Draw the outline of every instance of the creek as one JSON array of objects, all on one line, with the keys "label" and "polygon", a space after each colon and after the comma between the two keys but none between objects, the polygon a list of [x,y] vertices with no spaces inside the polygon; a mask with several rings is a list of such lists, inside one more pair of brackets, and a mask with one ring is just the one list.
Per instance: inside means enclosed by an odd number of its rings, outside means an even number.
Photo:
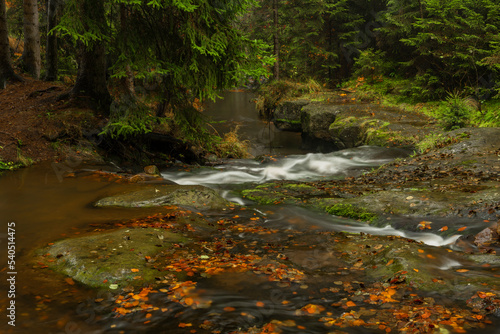
[{"label": "creek", "polygon": [[[257,205],[237,194],[245,184],[281,180],[308,181],[355,176],[409,153],[401,150],[372,147],[363,147],[325,154],[304,151],[300,147],[300,134],[279,132],[258,119],[249,93],[227,93],[224,101],[209,106],[208,113],[232,121],[216,124],[217,131],[224,133],[238,125],[241,138],[251,141],[252,155],[269,155],[262,159],[230,160],[223,164],[209,168],[179,166],[162,172],[164,178],[182,185],[195,184],[214,188],[226,198],[245,207],[235,212],[208,212],[206,217],[214,222],[238,214],[244,221],[260,217],[256,226],[275,231],[265,236],[243,232],[229,235],[236,244],[247,245],[287,245],[286,255],[307,271],[321,270],[301,284],[285,284],[286,288],[252,272],[232,272],[200,278],[192,297],[207,302],[204,306],[196,308],[175,303],[159,293],[150,295],[150,302],[168,311],[156,312],[146,318],[140,312],[121,318],[111,315],[114,298],[113,292],[92,290],[55,275],[32,260],[32,251],[62,238],[75,237],[117,222],[155,214],[159,209],[94,208],[91,203],[112,193],[142,187],[135,184],[123,184],[79,177],[62,178],[56,165],[48,163],[4,174],[0,178],[0,216],[4,227],[7,222],[16,222],[16,329],[6,325],[5,318],[0,323],[1,333],[228,333],[261,326],[273,320],[289,324],[281,328],[284,333],[325,333],[329,331],[316,314],[296,311],[310,304],[329,308],[348,296],[348,288],[332,294],[332,280],[342,287],[362,280],[363,273],[348,270],[319,243],[318,233],[340,231],[356,236],[359,232],[377,235],[396,235],[423,242],[422,248],[430,255],[420,263],[436,277],[453,276],[453,269],[464,266],[479,275],[489,276],[498,275],[496,271],[461,263],[449,255],[449,247],[458,238],[458,234],[445,237],[421,231],[369,226],[359,222],[289,205]],[[461,295],[466,295],[468,291],[457,291],[457,297],[431,294],[434,299],[446,305],[464,304]],[[341,330],[350,333],[365,333],[386,332],[358,326],[347,326]],[[112,170],[111,166],[93,166],[73,165],[74,170]],[[5,279],[1,279],[0,303],[3,309],[7,302]],[[301,245],[287,244],[292,232],[303,235]],[[333,307],[328,316],[345,316],[345,308]],[[494,333],[495,323],[491,327],[475,328],[473,332]],[[7,248],[5,229],[0,233],[0,247]],[[2,250],[0,260],[5,274],[6,252]],[[210,327],[189,327],[193,323],[210,323]],[[464,276],[456,275],[457,281]]]}]

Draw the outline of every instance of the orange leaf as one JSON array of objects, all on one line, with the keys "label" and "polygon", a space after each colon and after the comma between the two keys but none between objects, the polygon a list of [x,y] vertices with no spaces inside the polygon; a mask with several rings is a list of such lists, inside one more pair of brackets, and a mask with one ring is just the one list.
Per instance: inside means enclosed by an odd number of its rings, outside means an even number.
[{"label": "orange leaf", "polygon": [[259,301],[257,303],[256,301],[256,306],[259,307],[264,307],[265,305],[263,302]]},{"label": "orange leaf", "polygon": [[326,309],[324,307],[320,305],[309,304],[305,306],[301,309],[301,310],[310,314],[318,314]]},{"label": "orange leaf", "polygon": [[133,272],[139,272],[139,269],[136,269],[134,268],[130,270]]},{"label": "orange leaf", "polygon": [[470,270],[466,269],[460,269],[456,270],[456,272],[465,273],[463,272],[467,272]]},{"label": "orange leaf", "polygon": [[233,307],[231,307],[227,306],[229,307],[224,307],[224,311],[229,312],[235,311],[235,308]]},{"label": "orange leaf", "polygon": [[465,226],[460,228],[459,227],[458,231],[463,231],[468,227]]},{"label": "orange leaf", "polygon": [[414,268],[413,270],[416,272],[419,272],[419,270]]},{"label": "orange leaf", "polygon": [[392,259],[388,261],[386,265],[387,266],[391,265],[394,261],[393,259]]},{"label": "orange leaf", "polygon": [[419,254],[420,253],[424,253],[425,251],[421,249],[418,249]]},{"label": "orange leaf", "polygon": [[190,323],[179,323],[178,327],[184,328],[185,327],[190,327],[193,325]]},{"label": "orange leaf", "polygon": [[350,302],[349,300],[346,304],[347,307],[353,307],[357,305],[353,302],[351,300]]},{"label": "orange leaf", "polygon": [[442,228],[438,230],[438,231],[442,232],[448,230],[448,227],[447,226],[443,226]]},{"label": "orange leaf", "polygon": [[431,315],[431,313],[430,312],[426,312],[424,313],[420,316],[424,319],[426,319],[430,317]]},{"label": "orange leaf", "polygon": [[69,278],[69,277],[65,279],[66,282],[71,285],[74,285],[75,283],[72,278]]}]

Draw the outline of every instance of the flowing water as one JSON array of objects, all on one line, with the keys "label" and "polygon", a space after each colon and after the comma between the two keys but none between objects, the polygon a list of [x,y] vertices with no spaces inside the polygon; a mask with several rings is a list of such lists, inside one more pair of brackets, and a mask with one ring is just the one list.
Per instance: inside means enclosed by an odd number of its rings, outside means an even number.
[{"label": "flowing water", "polygon": [[[96,200],[122,190],[131,190],[141,185],[121,184],[77,176],[72,178],[61,178],[57,166],[50,163],[0,175],[0,218],[4,228],[0,233],[0,247],[7,248],[6,223],[16,222],[16,296],[17,316],[15,329],[6,325],[5,316],[0,322],[0,332],[6,333],[212,333],[217,331],[225,333],[262,325],[271,319],[287,322],[291,319],[299,326],[286,327],[285,333],[327,333],[325,326],[315,317],[297,313],[297,309],[307,304],[329,305],[348,296],[343,292],[326,296],[322,289],[329,287],[321,276],[313,277],[308,281],[309,287],[298,284],[283,288],[263,275],[258,276],[251,272],[226,273],[199,280],[195,293],[198,300],[210,300],[206,307],[190,308],[172,302],[159,293],[150,295],[150,303],[169,309],[147,318],[139,312],[132,316],[118,318],[111,316],[113,297],[108,291],[94,291],[71,283],[32,262],[32,251],[56,240],[92,232],[95,227],[152,214],[159,209],[96,209],[92,205]],[[270,154],[274,156],[256,160],[235,160],[210,168],[180,168],[162,171],[163,177],[179,184],[201,184],[218,190],[223,196],[246,207],[237,214],[248,220],[256,216],[262,217],[261,226],[277,232],[266,236],[241,232],[231,237],[243,244],[274,244],[285,243],[291,233],[303,233],[304,246],[289,251],[289,256],[294,257],[306,268],[338,268],[339,260],[328,254],[309,250],[307,244],[314,244],[316,231],[340,231],[381,235],[399,235],[427,243],[426,249],[436,260],[421,265],[432,267],[438,277],[464,265],[448,255],[448,247],[458,238],[458,234],[445,238],[431,233],[391,227],[370,227],[358,222],[292,206],[260,206],[238,196],[235,190],[249,183],[262,183],[275,180],[315,180],[339,178],[358,174],[407,154],[402,150],[371,147],[363,147],[326,154],[305,152],[300,149],[300,138],[297,134],[276,132],[256,117],[250,94],[244,93],[227,94],[221,118],[232,118],[240,127],[241,135],[253,143],[252,150],[255,155]],[[8,303],[6,279],[2,279],[0,301],[2,308]],[[213,324],[210,329],[183,327],[178,325],[197,322]],[[354,272],[341,272],[342,280],[356,282],[359,278]],[[342,330],[351,333],[374,333],[362,327],[349,327]],[[210,213],[207,219],[217,220],[235,212]],[[112,169],[108,166],[71,166],[76,170],[83,169]],[[6,252],[2,250],[0,258],[2,265],[1,271],[6,278]],[[228,131],[235,126],[221,123],[218,132]],[[341,316],[343,309],[337,309],[333,315]],[[496,329],[489,327],[483,333],[493,333]],[[209,107],[212,114],[220,103]],[[419,220],[415,220],[403,226],[415,225]],[[256,302],[262,302],[265,307],[256,306]],[[483,275],[493,275],[486,270]]]}]

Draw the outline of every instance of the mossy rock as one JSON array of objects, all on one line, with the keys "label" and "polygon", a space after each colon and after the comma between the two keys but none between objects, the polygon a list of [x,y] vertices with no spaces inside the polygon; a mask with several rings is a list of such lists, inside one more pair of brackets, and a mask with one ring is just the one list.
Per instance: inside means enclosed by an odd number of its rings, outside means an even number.
[{"label": "mossy rock", "polygon": [[198,209],[222,209],[232,204],[220,196],[215,190],[202,186],[168,185],[155,185],[137,191],[126,193],[104,198],[96,202],[94,206],[101,207],[126,207],[131,208],[154,207],[170,205],[187,206],[194,207]]},{"label": "mossy rock", "polygon": [[68,276],[74,280],[91,287],[98,288],[109,288],[115,285],[121,287],[147,284],[155,281],[155,277],[160,275],[157,269],[150,267],[145,257],[148,256],[152,257],[159,252],[170,247],[175,243],[182,243],[188,240],[180,235],[160,229],[150,228],[125,228],[111,232],[61,240],[48,247],[41,249],[38,253],[44,255],[48,254],[48,258],[55,261],[47,262],[48,266],[55,271]]},{"label": "mossy rock", "polygon": [[308,201],[307,198],[324,195],[324,192],[312,186],[303,183],[285,182],[280,181],[276,182],[259,185],[254,188],[242,190],[241,193],[244,197],[261,204],[267,205],[280,203],[299,205],[307,205]]},{"label": "mossy rock", "polygon": [[485,258],[473,259],[460,252],[451,252],[444,248],[431,246],[398,236],[376,236],[364,234],[344,234],[341,238],[337,233],[334,243],[328,243],[335,253],[341,253],[341,259],[354,267],[363,268],[366,275],[375,281],[381,281],[390,284],[407,284],[423,291],[444,293],[451,292],[459,299],[467,299],[475,292],[483,289],[486,282],[490,288],[498,289],[499,284],[498,279],[478,274],[463,275],[462,279],[458,280],[456,270],[461,267],[478,266],[482,263],[488,263],[496,255],[486,255]]},{"label": "mossy rock", "polygon": [[356,147],[364,145],[403,147],[414,146],[416,141],[413,137],[403,135],[402,132],[405,131],[396,130],[397,127],[386,121],[379,119],[367,117],[360,117],[346,116],[342,114],[329,126],[329,132],[332,138],[340,148],[349,148]]},{"label": "mossy rock", "polygon": [[308,100],[296,100],[294,101],[285,101],[280,104],[275,110],[273,114],[273,122],[278,129],[285,131],[300,132],[302,131],[301,116],[301,112],[303,107],[311,102]]}]

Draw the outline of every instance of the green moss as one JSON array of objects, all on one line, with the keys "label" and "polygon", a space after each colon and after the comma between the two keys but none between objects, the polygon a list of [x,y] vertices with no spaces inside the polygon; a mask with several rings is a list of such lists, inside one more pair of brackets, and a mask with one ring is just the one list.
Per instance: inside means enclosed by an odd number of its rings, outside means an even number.
[{"label": "green moss", "polygon": [[468,160],[462,161],[458,164],[465,166],[470,166],[477,163],[478,161],[475,159],[472,159]]},{"label": "green moss", "polygon": [[257,189],[247,189],[249,190],[244,190],[243,189],[242,194],[244,197],[261,204],[268,205],[269,205],[281,200],[276,196],[272,196],[276,194],[272,192],[267,192]]},{"label": "green moss", "polygon": [[295,184],[296,183],[289,183],[291,184],[286,184],[281,187],[283,188],[292,190],[303,191],[308,190],[313,191],[317,189],[313,187],[306,184],[299,183]]},{"label": "green moss", "polygon": [[358,118],[351,116],[349,117],[343,118],[337,117],[334,122],[330,125],[329,130],[332,130],[336,128],[341,128],[341,129],[347,126],[349,126],[353,124],[359,120]]},{"label": "green moss", "polygon": [[362,208],[357,208],[350,204],[338,203],[326,208],[326,212],[333,215],[349,218],[366,221],[370,222],[374,221],[378,216]]},{"label": "green moss", "polygon": [[278,122],[283,122],[293,124],[299,124],[300,126],[301,122],[301,121],[298,120],[284,119],[277,119],[273,121]]},{"label": "green moss", "polygon": [[158,274],[158,270],[152,267],[144,260],[145,256],[153,256],[163,250],[171,247],[175,243],[184,243],[187,239],[177,234],[160,229],[146,228],[129,229],[125,228],[111,232],[61,240],[48,247],[38,250],[37,255],[44,257],[49,257],[52,261],[47,262],[48,266],[56,272],[72,277],[76,281],[93,288],[108,288],[110,284],[117,284],[121,287],[140,285],[154,282]]}]

